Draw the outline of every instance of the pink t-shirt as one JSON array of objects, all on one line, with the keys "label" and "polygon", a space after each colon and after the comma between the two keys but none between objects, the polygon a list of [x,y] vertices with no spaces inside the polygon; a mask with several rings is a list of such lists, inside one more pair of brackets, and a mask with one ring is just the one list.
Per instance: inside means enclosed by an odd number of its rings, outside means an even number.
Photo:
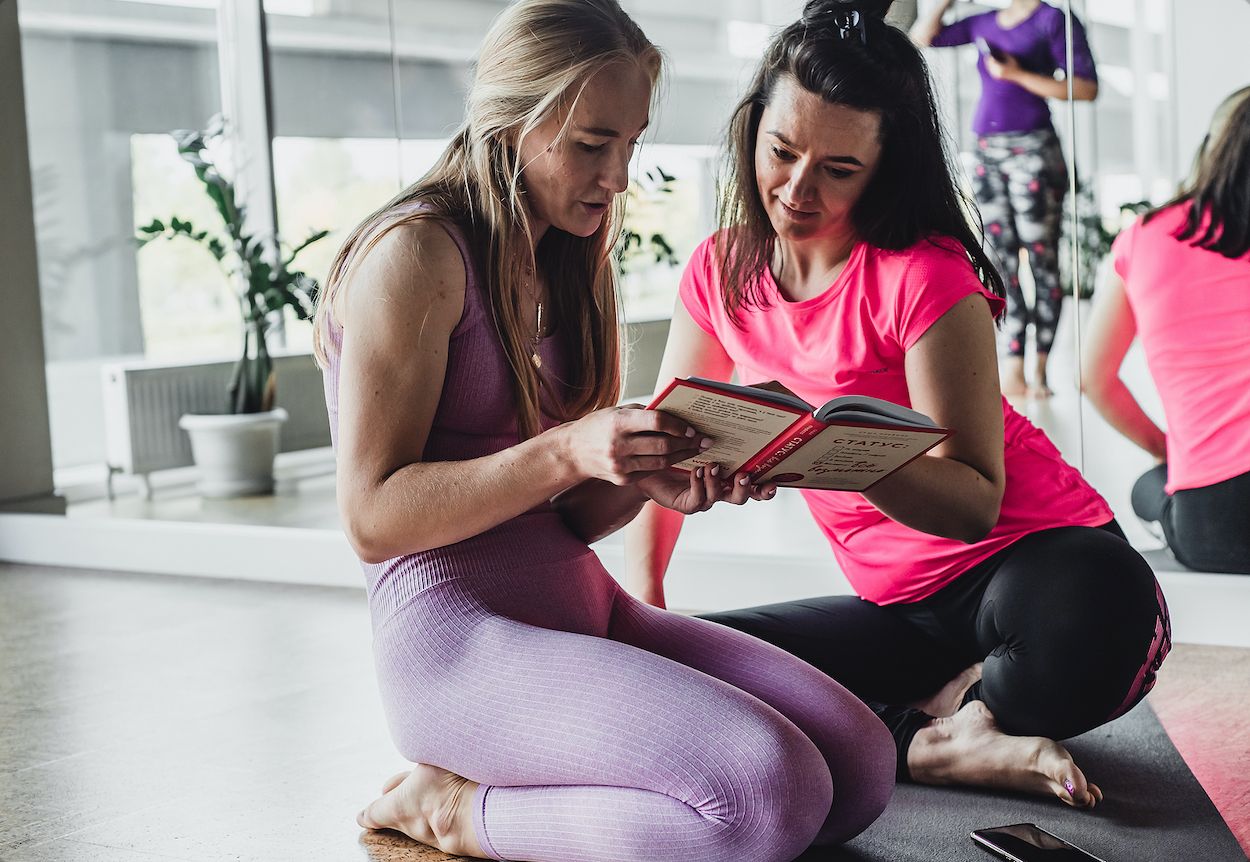
[{"label": "pink t-shirt", "polygon": [[1126,293],[1152,376],[1163,403],[1167,426],[1168,492],[1211,485],[1250,471],[1250,255],[1234,260],[1176,239],[1173,234],[1184,224],[1190,205],[1184,203],[1165,210],[1145,225],[1140,220],[1120,234],[1113,245],[1114,268],[1125,282]]},{"label": "pink t-shirt", "polygon": [[[860,243],[853,250],[843,271],[825,293],[797,303],[783,299],[770,272],[763,273],[762,292],[770,304],[766,309],[744,308],[737,314],[741,329],[732,323],[723,306],[712,237],[697,248],[679,286],[681,300],[695,322],[718,340],[735,363],[738,379],[748,383],[776,379],[815,406],[842,394],[870,395],[911,406],[904,370],[905,353],[939,318],[970,293],[985,295],[990,310],[997,315],[1004,302],[983,288],[962,248],[951,240],[942,240],[942,249],[926,241],[902,251],[883,250]],[[924,533],[890,520],[857,492],[803,491],[803,496],[857,594],[879,604],[917,601],[936,592],[972,566],[1028,534],[1053,527],[1105,525],[1114,516],[1105,502],[1062,457],[1047,437],[1004,401],[1006,489],[998,524],[986,539],[972,545]]]}]

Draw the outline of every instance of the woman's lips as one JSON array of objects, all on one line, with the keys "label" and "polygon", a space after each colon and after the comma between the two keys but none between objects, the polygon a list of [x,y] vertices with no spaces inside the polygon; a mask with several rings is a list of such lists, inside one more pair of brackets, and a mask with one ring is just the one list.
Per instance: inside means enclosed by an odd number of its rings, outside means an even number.
[{"label": "woman's lips", "polygon": [[778,199],[781,206],[785,214],[794,221],[805,221],[816,217],[819,213],[808,211],[804,211],[793,207]]}]

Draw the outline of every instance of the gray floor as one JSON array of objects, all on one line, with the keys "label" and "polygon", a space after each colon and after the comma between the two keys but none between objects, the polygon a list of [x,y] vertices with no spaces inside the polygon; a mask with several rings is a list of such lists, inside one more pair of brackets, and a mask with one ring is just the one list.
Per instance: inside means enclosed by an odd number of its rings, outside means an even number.
[{"label": "gray floor", "polygon": [[[8,862],[170,862],[447,859],[393,834],[361,833],[352,819],[385,777],[404,766],[389,742],[374,682],[367,610],[360,591],[0,565],[0,858]],[[884,818],[842,854],[809,857],[887,861],[980,859],[965,835],[973,827],[1032,819],[1115,860],[1200,859],[1216,862],[1244,858],[1149,711],[1144,709],[1075,743],[1079,760],[1105,787],[1109,800],[1094,813],[1070,811],[1057,802],[958,790],[902,787]]]}]

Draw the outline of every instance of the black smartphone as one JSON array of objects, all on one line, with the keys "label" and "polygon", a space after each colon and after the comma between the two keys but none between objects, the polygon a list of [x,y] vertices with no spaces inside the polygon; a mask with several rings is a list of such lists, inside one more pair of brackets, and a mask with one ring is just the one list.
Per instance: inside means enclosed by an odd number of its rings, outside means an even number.
[{"label": "black smartphone", "polygon": [[971,834],[971,839],[983,849],[1008,862],[1108,862],[1093,855],[1031,823],[975,830]]}]

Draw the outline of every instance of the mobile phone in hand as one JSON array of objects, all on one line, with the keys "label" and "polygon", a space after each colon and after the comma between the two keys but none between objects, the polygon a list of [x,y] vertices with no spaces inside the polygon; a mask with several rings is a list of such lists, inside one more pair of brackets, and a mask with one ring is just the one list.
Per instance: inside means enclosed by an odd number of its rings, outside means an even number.
[{"label": "mobile phone in hand", "polygon": [[976,830],[971,833],[972,840],[983,849],[1008,862],[1109,862],[1091,854],[1031,823],[1024,823],[1007,826]]},{"label": "mobile phone in hand", "polygon": [[992,57],[1002,63],[1003,57],[1001,52],[991,46],[984,37],[977,37],[975,41],[976,46],[981,54],[986,57]]}]

